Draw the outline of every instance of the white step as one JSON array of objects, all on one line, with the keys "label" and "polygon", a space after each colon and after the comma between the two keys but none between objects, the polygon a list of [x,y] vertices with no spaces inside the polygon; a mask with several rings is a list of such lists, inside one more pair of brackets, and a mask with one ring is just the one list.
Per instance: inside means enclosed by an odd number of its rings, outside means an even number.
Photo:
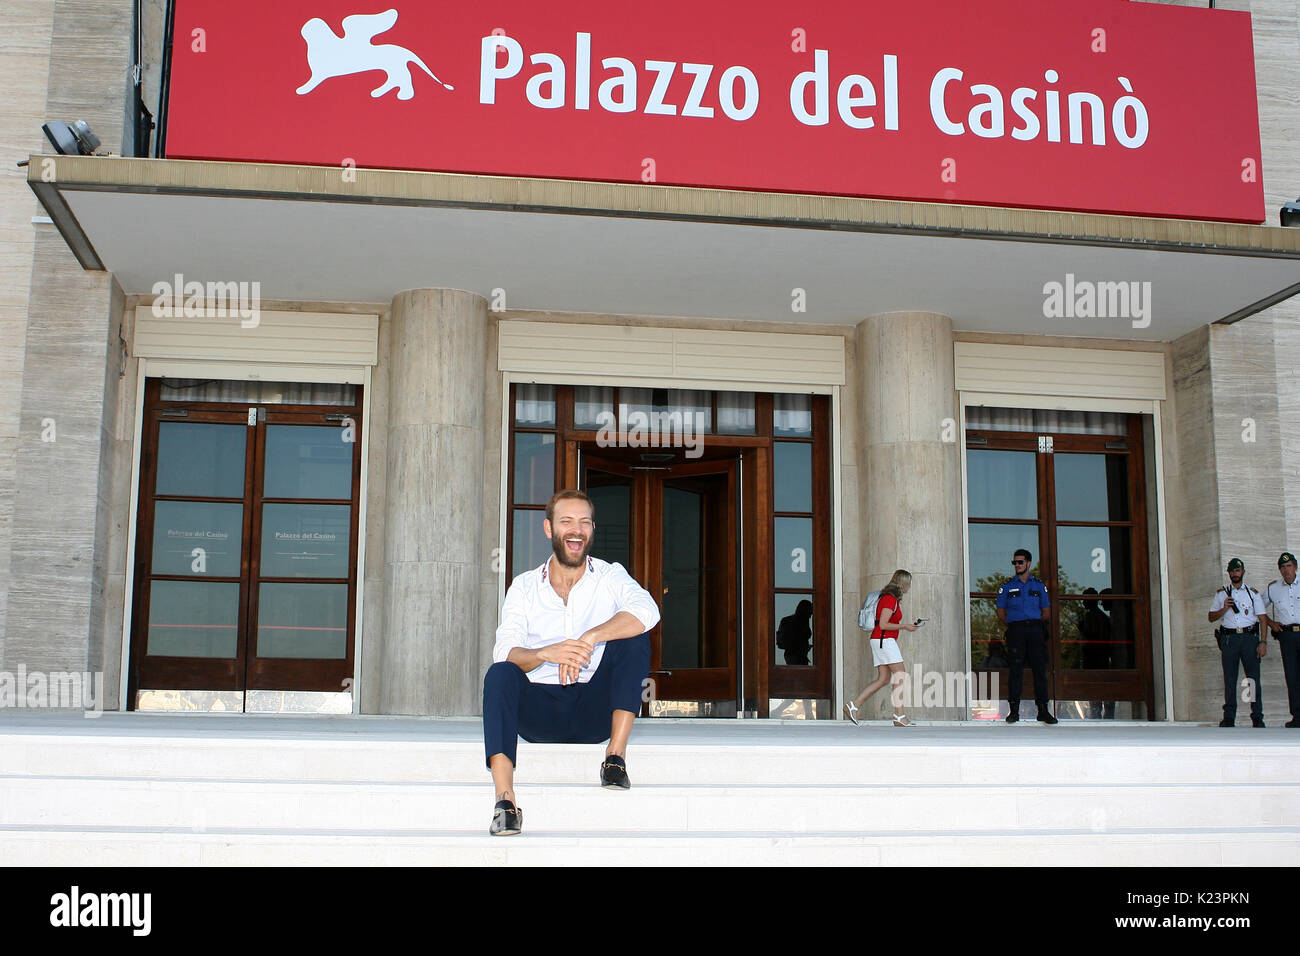
[{"label": "white step", "polygon": [[[626,792],[604,791],[591,782],[585,785],[557,784],[518,787],[526,824],[565,831],[600,832],[617,830],[853,834],[864,830],[998,832],[1070,829],[1104,832],[1128,829],[1212,828],[1222,825],[1224,806],[1259,825],[1282,826],[1300,819],[1300,788],[1274,785],[1129,785],[1110,787],[1083,785],[724,786],[639,785]],[[491,788],[480,784],[349,783],[161,780],[94,778],[0,777],[0,828],[14,826],[189,829],[194,832],[243,828],[334,829],[344,831],[361,827],[388,832],[485,829],[492,812]]]},{"label": "white step", "polygon": [[516,837],[492,838],[477,830],[468,833],[400,834],[380,832],[205,832],[62,830],[0,830],[0,851],[8,865],[75,866],[266,866],[477,866],[481,865],[652,866],[769,866],[773,865],[904,866],[1294,866],[1300,844],[1300,831],[1293,828],[1221,828],[1194,831],[1160,830],[1126,833],[1044,831],[1032,834],[964,833],[824,835],[718,834],[695,832],[596,835],[530,830]]},{"label": "white step", "polygon": [[400,718],[191,717],[109,714],[93,721],[63,715],[0,715],[0,859],[11,864],[544,864],[551,863],[988,865],[993,863],[1195,865],[1293,864],[1300,854],[1300,733],[1167,725],[942,725],[905,729],[824,722],[640,722],[628,753],[633,790],[613,793],[596,787],[601,746],[520,744],[516,790],[526,818],[522,837],[488,838],[492,799],[479,722]]},{"label": "white step", "polygon": [[[735,783],[778,785],[793,779],[844,784],[997,783],[1024,781],[1042,784],[1300,783],[1300,733],[1286,730],[1225,730],[1183,726],[1129,728],[1058,727],[1054,728],[944,727],[906,729],[832,724],[741,731],[739,727],[665,725],[659,722],[635,734],[628,757],[632,779],[660,784]],[[0,772],[20,774],[205,779],[429,781],[481,783],[488,780],[478,722],[404,721],[400,737],[381,724],[371,733],[341,733],[327,725],[315,733],[284,734],[257,724],[257,718],[217,718],[213,724],[191,718],[174,722],[192,725],[186,735],[158,733],[162,717],[125,717],[127,732],[85,734],[85,723],[75,721],[67,734],[8,732],[0,722]],[[520,741],[518,780],[523,783],[586,783],[596,778],[603,749],[598,745],[533,745]],[[90,723],[108,730],[109,716]]]}]

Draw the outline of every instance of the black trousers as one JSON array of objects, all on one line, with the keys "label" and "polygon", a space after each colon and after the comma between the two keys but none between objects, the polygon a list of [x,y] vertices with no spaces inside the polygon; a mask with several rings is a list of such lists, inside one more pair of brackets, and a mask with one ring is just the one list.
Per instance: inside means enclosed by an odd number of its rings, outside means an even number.
[{"label": "black trousers", "polygon": [[1259,638],[1255,632],[1222,635],[1221,657],[1223,670],[1225,702],[1223,711],[1225,720],[1235,721],[1239,695],[1244,691],[1238,684],[1239,669],[1244,671],[1247,678],[1253,683],[1250,707],[1252,719],[1262,719],[1263,712],[1260,682],[1260,661],[1257,650]]},{"label": "black trousers", "polygon": [[1049,694],[1046,670],[1047,653],[1045,621],[1015,621],[1008,625],[1005,637],[1008,656],[1009,678],[1008,701],[1013,709],[1018,708],[1022,693],[1024,665],[1027,656],[1032,671],[1034,698],[1040,709],[1046,709]]},{"label": "black trousers", "polygon": [[1284,631],[1277,634],[1288,693],[1290,714],[1293,719],[1300,719],[1300,632]]}]

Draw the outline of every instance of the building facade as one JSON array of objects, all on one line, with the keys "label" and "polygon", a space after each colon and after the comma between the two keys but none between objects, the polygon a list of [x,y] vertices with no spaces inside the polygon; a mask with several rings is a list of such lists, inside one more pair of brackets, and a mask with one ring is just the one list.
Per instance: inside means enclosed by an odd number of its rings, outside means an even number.
[{"label": "building facade", "polygon": [[[936,721],[998,716],[1007,670],[991,599],[1023,546],[1053,595],[1051,690],[1061,715],[1090,719],[1213,720],[1223,700],[1219,660],[1205,613],[1229,557],[1244,558],[1248,582],[1262,589],[1300,535],[1300,230],[1253,224],[708,188],[136,155],[134,64],[144,103],[160,101],[167,14],[161,4],[26,2],[1,69],[13,102],[3,119],[3,167],[3,431],[0,435],[0,669],[103,673],[109,709],[293,710],[450,716],[476,714],[501,601],[511,576],[546,559],[541,509],[554,489],[582,486],[598,504],[596,555],[623,562],[661,602],[650,715],[830,718],[874,673],[857,609],[899,567],[914,575],[905,607],[927,623],[906,639],[913,715]],[[1264,206],[1270,216],[1300,192],[1300,146],[1293,137],[1300,19],[1295,3],[1262,0],[1229,5],[1251,13]],[[41,123],[84,117],[116,156],[52,156]],[[1276,649],[1262,665],[1266,718],[1285,721],[1285,690]],[[807,621],[807,645],[787,639]]]}]

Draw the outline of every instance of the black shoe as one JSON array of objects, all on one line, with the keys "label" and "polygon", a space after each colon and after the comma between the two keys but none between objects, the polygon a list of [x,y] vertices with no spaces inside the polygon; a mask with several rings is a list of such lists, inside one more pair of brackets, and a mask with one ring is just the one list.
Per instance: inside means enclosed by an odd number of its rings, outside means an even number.
[{"label": "black shoe", "polygon": [[1265,723],[1262,717],[1256,717],[1252,716],[1252,726],[1256,728],[1265,728]]},{"label": "black shoe", "polygon": [[489,832],[492,836],[517,835],[522,831],[522,810],[516,807],[512,801],[502,799],[496,803],[493,817]]},{"label": "black shoe", "polygon": [[1005,719],[1006,723],[1011,724],[1018,722],[1019,718],[1018,708],[1009,711]]},{"label": "black shoe", "polygon": [[1224,717],[1219,723],[1219,727],[1233,727],[1235,722]]},{"label": "black shoe", "polygon": [[607,755],[601,766],[600,775],[600,784],[603,788],[626,790],[630,788],[630,781],[626,771],[626,764],[622,757],[615,755]]},{"label": "black shoe", "polygon": [[1300,718],[1294,718],[1283,725],[1287,728],[1300,728]]},{"label": "black shoe", "polygon": [[1058,720],[1047,708],[1040,708],[1037,717],[1037,721],[1050,725],[1054,725],[1060,722]]}]

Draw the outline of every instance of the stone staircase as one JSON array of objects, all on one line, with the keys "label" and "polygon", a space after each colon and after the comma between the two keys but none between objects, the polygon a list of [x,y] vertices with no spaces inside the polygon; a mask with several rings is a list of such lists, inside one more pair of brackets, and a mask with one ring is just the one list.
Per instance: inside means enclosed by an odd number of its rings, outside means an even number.
[{"label": "stone staircase", "polygon": [[1113,865],[1288,865],[1300,856],[1300,733],[1144,724],[1038,726],[943,724],[908,729],[837,722],[647,721],[638,724],[629,754],[630,792],[604,791],[597,786],[600,746],[520,744],[517,790],[526,825],[520,837],[488,838],[492,794],[477,721],[403,718],[107,714],[97,719],[51,714],[0,714],[0,859],[11,865],[382,865],[578,864]]}]

